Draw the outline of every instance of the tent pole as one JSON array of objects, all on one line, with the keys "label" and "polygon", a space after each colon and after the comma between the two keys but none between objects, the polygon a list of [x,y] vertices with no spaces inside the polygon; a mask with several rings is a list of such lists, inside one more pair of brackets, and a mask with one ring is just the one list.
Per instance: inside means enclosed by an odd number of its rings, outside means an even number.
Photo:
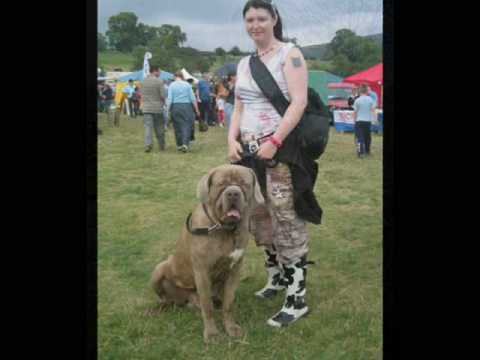
[{"label": "tent pole", "polygon": [[381,86],[381,98],[382,110],[383,108],[383,83]]}]

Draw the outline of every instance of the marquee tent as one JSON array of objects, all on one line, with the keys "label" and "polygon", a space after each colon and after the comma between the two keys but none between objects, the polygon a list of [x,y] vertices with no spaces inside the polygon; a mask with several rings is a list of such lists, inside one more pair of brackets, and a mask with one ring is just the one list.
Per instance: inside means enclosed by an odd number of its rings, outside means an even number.
[{"label": "marquee tent", "polygon": [[344,82],[351,83],[358,85],[364,83],[369,85],[373,91],[377,94],[378,98],[378,107],[382,109],[383,97],[383,63],[380,63],[366,70],[348,77],[343,80]]},{"label": "marquee tent", "polygon": [[193,79],[195,84],[197,84],[199,80],[194,77],[184,68],[183,67],[181,71],[185,81],[191,79]]},{"label": "marquee tent", "polygon": [[343,94],[344,90],[339,89],[331,90],[327,87],[329,83],[338,83],[342,82],[342,78],[326,71],[309,71],[308,78],[308,85],[317,91],[325,106],[328,102],[329,95],[338,95]]}]

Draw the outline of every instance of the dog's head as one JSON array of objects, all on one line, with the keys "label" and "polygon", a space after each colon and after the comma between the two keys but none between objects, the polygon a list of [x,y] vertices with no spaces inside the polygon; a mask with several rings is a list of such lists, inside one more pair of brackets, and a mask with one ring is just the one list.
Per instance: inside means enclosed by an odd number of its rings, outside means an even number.
[{"label": "dog's head", "polygon": [[258,205],[264,203],[264,199],[262,195],[258,181],[255,174],[251,169],[237,165],[223,165],[213,169],[199,181],[197,188],[197,196],[199,200],[213,210],[215,217],[223,223],[237,223],[244,219],[248,212]]}]

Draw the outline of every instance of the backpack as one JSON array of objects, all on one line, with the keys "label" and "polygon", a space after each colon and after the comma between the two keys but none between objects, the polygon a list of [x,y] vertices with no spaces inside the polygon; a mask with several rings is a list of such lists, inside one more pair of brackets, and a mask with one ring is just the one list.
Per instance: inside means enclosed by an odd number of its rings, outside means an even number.
[{"label": "backpack", "polygon": [[[308,103],[304,113],[301,119],[293,131],[297,132],[301,147],[310,158],[317,160],[324,152],[328,143],[330,124],[330,120],[327,109],[317,92],[309,86],[308,91]],[[290,103],[284,96],[277,83],[268,69],[258,56],[252,55],[250,58],[249,63],[252,76],[263,93],[272,104],[280,115],[283,116]]]},{"label": "backpack", "polygon": [[327,108],[322,101],[318,93],[312,88],[308,86],[308,103],[303,116],[297,126],[297,130],[299,134],[301,145],[310,157],[316,160],[324,153],[329,139],[330,119]]}]

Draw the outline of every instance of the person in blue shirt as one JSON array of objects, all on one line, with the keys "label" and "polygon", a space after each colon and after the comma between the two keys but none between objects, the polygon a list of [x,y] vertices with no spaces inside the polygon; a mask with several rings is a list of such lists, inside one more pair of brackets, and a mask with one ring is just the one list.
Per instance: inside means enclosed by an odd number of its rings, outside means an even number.
[{"label": "person in blue shirt", "polygon": [[368,96],[370,96],[374,101],[375,108],[379,107],[378,106],[378,98],[377,94],[374,91],[373,92],[369,86],[367,87],[368,91]]},{"label": "person in blue shirt", "polygon": [[213,126],[213,120],[211,115],[212,111],[211,104],[211,95],[212,91],[210,82],[207,74],[204,74],[202,79],[198,82],[197,87],[197,96],[199,103],[200,117],[200,121],[207,123],[209,125]]},{"label": "person in blue shirt", "polygon": [[355,101],[353,105],[354,111],[353,117],[355,126],[355,134],[357,142],[357,154],[360,158],[366,155],[370,155],[371,135],[371,124],[375,115],[375,103],[372,97],[368,96],[368,87],[365,85],[361,85],[359,89],[360,95]]},{"label": "person in blue shirt", "polygon": [[170,84],[168,88],[167,107],[170,113],[174,129],[177,147],[177,151],[188,152],[191,139],[191,132],[195,117],[194,111],[199,116],[199,111],[193,91],[191,86],[188,82],[184,81],[181,70],[175,73],[175,81]]}]

